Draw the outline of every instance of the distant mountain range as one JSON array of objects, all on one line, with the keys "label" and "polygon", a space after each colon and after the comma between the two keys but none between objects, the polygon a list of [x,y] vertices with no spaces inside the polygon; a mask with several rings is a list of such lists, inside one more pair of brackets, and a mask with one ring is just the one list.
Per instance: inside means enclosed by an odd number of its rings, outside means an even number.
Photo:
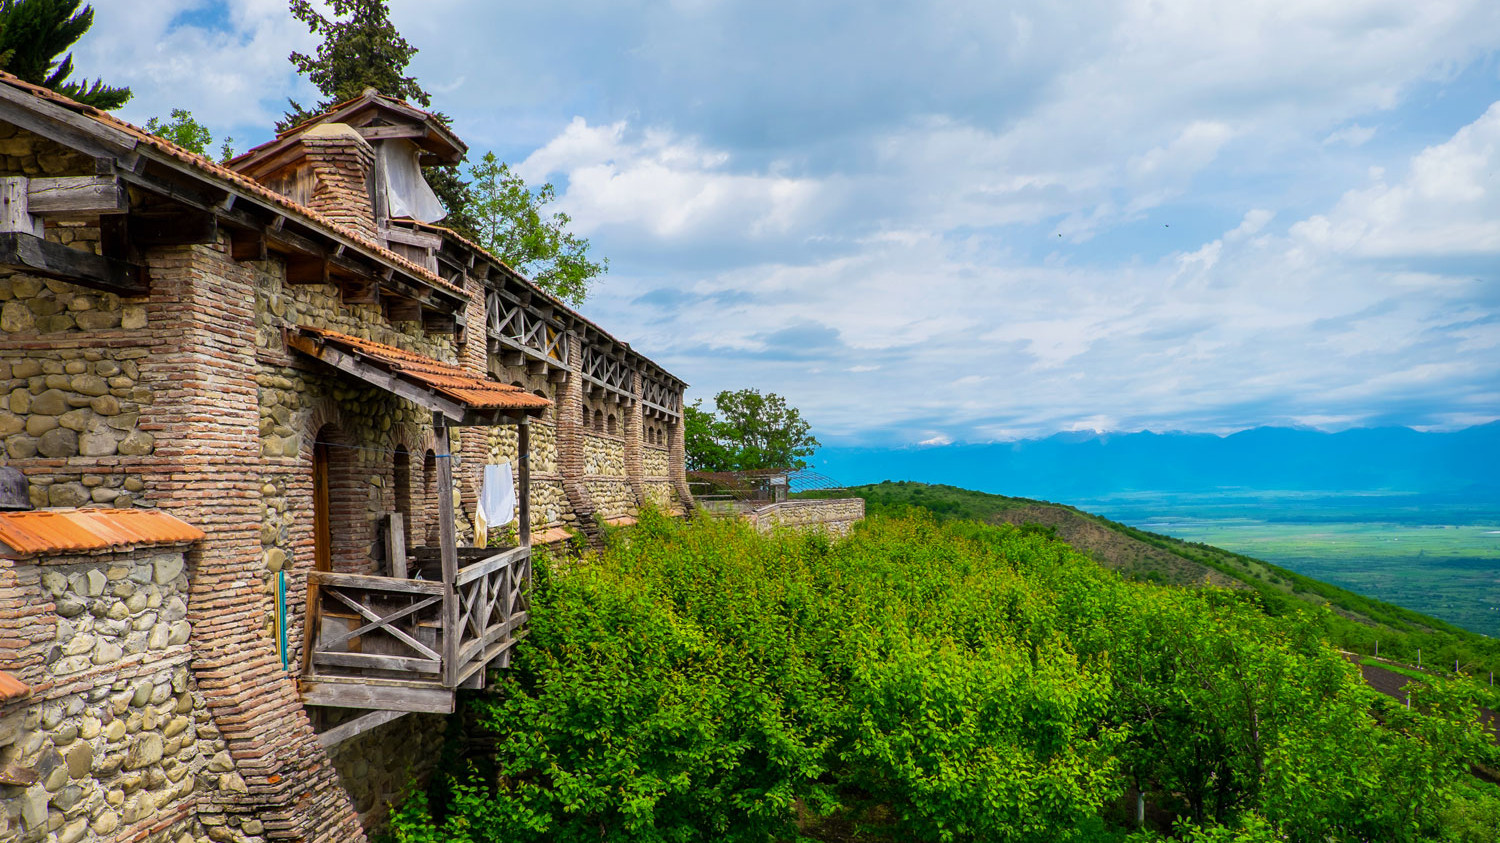
[{"label": "distant mountain range", "polygon": [[912,480],[1056,501],[1091,500],[1140,492],[1190,494],[1359,493],[1428,498],[1467,504],[1500,503],[1500,421],[1451,432],[1421,432],[1399,427],[1352,429],[1332,434],[1309,429],[1261,427],[1226,436],[1193,433],[1059,434],[1044,439],[979,445],[955,445],[890,449],[826,447],[817,452],[812,469],[849,485],[891,480]]}]

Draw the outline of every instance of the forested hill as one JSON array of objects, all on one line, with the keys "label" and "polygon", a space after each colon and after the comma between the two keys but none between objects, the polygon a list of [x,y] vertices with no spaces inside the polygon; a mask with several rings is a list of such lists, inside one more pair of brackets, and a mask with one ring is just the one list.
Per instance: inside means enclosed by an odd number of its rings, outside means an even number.
[{"label": "forested hill", "polygon": [[1255,590],[1268,614],[1283,615],[1299,608],[1325,608],[1323,623],[1332,644],[1369,655],[1378,639],[1381,656],[1415,660],[1420,647],[1427,663],[1452,665],[1456,658],[1464,671],[1476,675],[1493,669],[1500,673],[1500,642],[1400,606],[1377,600],[1298,574],[1265,561],[1201,543],[1192,543],[1134,528],[1067,505],[979,492],[952,486],[890,481],[837,492],[863,497],[871,514],[896,512],[908,507],[924,509],[944,520],[964,519],[987,523],[1031,524],[1054,535],[1103,564],[1135,580],[1182,586],[1210,585]]}]

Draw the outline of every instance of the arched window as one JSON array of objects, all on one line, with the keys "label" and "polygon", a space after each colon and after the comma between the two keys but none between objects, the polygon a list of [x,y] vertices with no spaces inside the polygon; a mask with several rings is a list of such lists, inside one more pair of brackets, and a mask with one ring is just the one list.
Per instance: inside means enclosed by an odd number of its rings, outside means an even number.
[{"label": "arched window", "polygon": [[[533,390],[533,394],[539,397],[546,399],[551,400],[550,396],[542,389]],[[546,410],[541,418],[552,418],[556,409],[555,405]]]},{"label": "arched window", "polygon": [[602,432],[604,428],[604,415],[602,410],[596,410],[594,414],[593,427],[596,432]]},{"label": "arched window", "polygon": [[613,435],[616,433],[616,416],[612,413],[607,416],[605,425],[606,433]]}]

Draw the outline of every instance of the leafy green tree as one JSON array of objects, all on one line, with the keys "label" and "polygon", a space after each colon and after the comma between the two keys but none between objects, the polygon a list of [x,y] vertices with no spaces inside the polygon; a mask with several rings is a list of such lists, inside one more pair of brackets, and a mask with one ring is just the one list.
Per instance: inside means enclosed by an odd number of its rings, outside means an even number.
[{"label": "leafy green tree", "polygon": [[102,80],[75,82],[66,81],[73,70],[72,53],[58,57],[70,48],[92,25],[94,13],[91,6],[79,7],[81,0],[0,0],[0,67],[27,82],[44,86],[86,105],[106,110],[118,108],[126,103],[132,96],[130,88],[106,86]]},{"label": "leafy green tree", "polygon": [[169,122],[156,117],[149,118],[145,127],[147,131],[199,155],[204,155],[212,141],[211,133],[204,125],[195,120],[191,112],[185,109],[171,109]]},{"label": "leafy green tree", "polygon": [[584,301],[591,280],[608,270],[607,258],[596,262],[588,257],[589,241],[566,230],[571,219],[563,212],[546,213],[546,207],[555,200],[555,188],[549,183],[533,189],[490,151],[470,171],[473,200],[470,207],[478,225],[478,241],[496,255],[559,298],[576,305]]},{"label": "leafy green tree", "polygon": [[712,412],[703,410],[701,399],[684,408],[684,435],[686,468],[692,471],[717,472],[734,470],[731,451],[716,439],[716,420]]},{"label": "leafy green tree", "polygon": [[788,406],[784,398],[774,393],[763,394],[754,389],[722,391],[715,396],[715,414],[701,410],[701,402],[695,402],[685,416],[684,436],[688,468],[702,471],[741,471],[775,468],[799,469],[808,466],[805,457],[811,456],[820,444],[810,433],[810,424],[802,419],[798,409]]}]

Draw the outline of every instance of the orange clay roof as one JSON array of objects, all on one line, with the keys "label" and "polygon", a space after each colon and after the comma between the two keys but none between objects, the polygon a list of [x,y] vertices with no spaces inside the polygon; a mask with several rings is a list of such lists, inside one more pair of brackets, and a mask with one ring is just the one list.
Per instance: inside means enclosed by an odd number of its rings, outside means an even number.
[{"label": "orange clay roof", "polygon": [[20,555],[68,552],[88,552],[146,545],[175,544],[204,539],[203,531],[169,514],[150,509],[89,509],[85,510],[49,510],[0,513],[0,541]]},{"label": "orange clay roof", "polygon": [[230,183],[238,189],[289,211],[370,251],[386,262],[437,287],[466,298],[468,294],[460,287],[449,282],[432,272],[331,219],[205,157],[189,151],[101,110],[81,104],[47,88],[26,82],[0,70],[0,81],[24,92],[64,107],[128,135],[179,162],[190,166],[209,176]]},{"label": "orange clay roof", "polygon": [[409,380],[416,382],[472,409],[535,411],[551,407],[551,401],[520,388],[485,377],[477,377],[456,366],[395,347],[333,331],[299,325],[298,332],[339,349],[349,351]]},{"label": "orange clay roof", "polygon": [[21,698],[31,693],[31,688],[10,674],[0,671],[0,702]]}]

